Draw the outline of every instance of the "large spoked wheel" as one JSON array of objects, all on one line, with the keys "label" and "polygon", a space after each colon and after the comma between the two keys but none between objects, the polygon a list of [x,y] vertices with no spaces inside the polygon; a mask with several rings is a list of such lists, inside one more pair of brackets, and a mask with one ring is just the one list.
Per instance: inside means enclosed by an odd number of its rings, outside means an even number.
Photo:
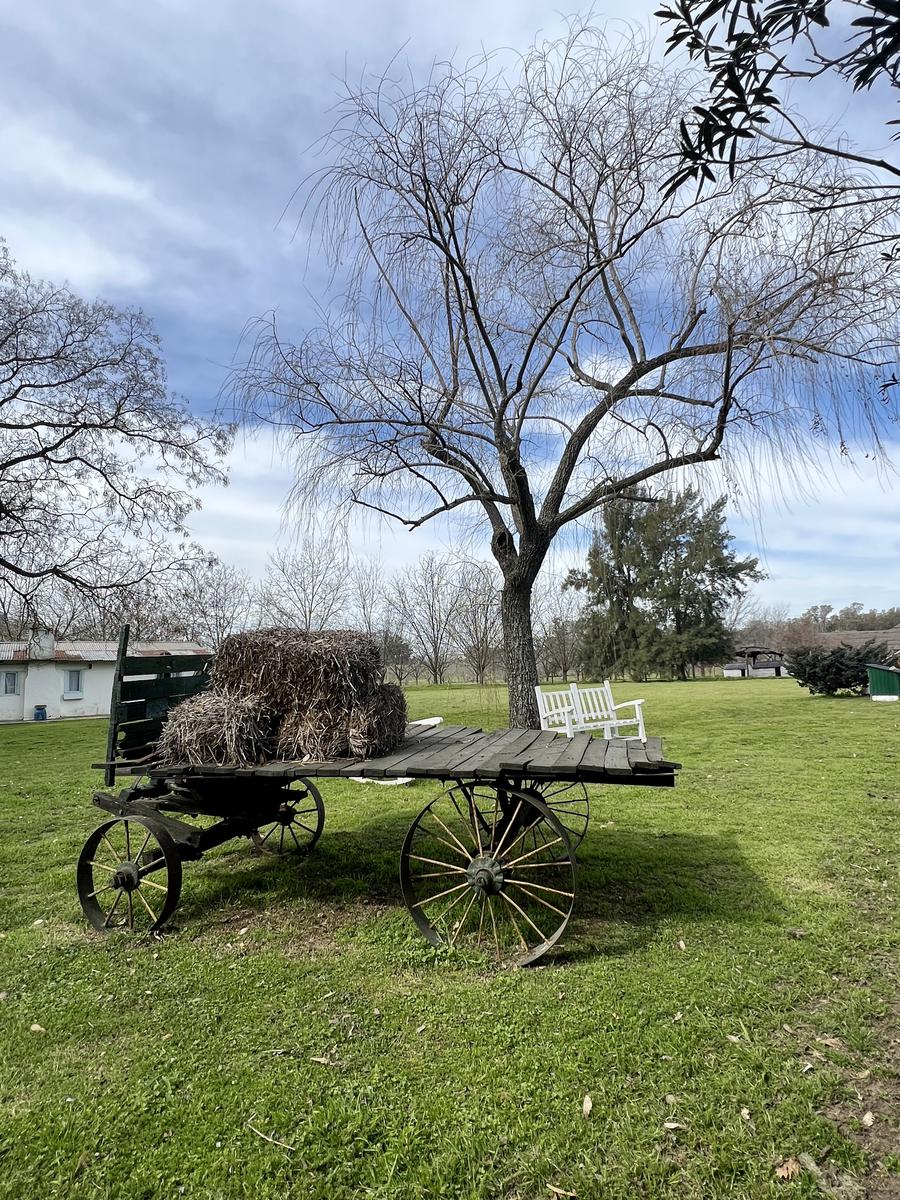
[{"label": "large spoked wheel", "polygon": [[157,932],[173,914],[179,901],[182,879],[182,863],[176,844],[166,830],[150,819],[140,816],[126,816],[105,822],[88,837],[80,855],[77,868],[77,890],[85,916],[96,930],[103,932],[121,929],[137,932]]},{"label": "large spoked wheel", "polygon": [[325,813],[320,793],[312,781],[304,778],[299,781],[299,787],[295,790],[284,790],[274,820],[260,826],[250,835],[254,845],[259,852],[279,856],[309,852],[320,838],[324,825]]},{"label": "large spoked wheel", "polygon": [[484,950],[500,964],[523,966],[536,961],[560,939],[568,924],[574,904],[575,886],[574,858],[569,837],[559,820],[535,793],[460,782],[450,788],[425,807],[407,833],[401,856],[401,884],[404,901],[417,927],[432,945],[447,944]]},{"label": "large spoked wheel", "polygon": [[587,831],[590,813],[590,803],[586,787],[580,783],[574,783],[554,781],[529,780],[522,790],[530,794],[534,793],[550,810],[559,821],[568,835],[572,851],[577,850]]}]

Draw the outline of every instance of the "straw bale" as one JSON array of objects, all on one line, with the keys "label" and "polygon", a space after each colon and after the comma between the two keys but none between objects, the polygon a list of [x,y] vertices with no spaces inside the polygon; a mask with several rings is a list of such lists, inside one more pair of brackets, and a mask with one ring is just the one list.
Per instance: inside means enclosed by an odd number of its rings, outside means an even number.
[{"label": "straw bale", "polygon": [[334,705],[321,701],[299,706],[284,715],[279,728],[276,754],[279,759],[291,760],[307,758],[318,761],[349,757],[349,724],[350,710],[347,704]]},{"label": "straw bale", "polygon": [[403,690],[395,684],[389,683],[380,686],[368,700],[355,704],[351,710],[349,730],[349,744],[351,754],[361,757],[375,757],[390,753],[403,743],[407,722],[407,706]]},{"label": "straw bale", "polygon": [[185,763],[195,766],[207,764],[229,764],[247,766],[263,762],[272,756],[274,724],[272,715],[263,698],[257,695],[207,691],[188,698],[171,710],[163,726],[158,744],[158,750],[161,761],[170,764]]},{"label": "straw bale", "polygon": [[367,699],[384,678],[379,648],[374,639],[364,633],[348,630],[303,631],[294,629],[272,628],[234,634],[222,642],[212,667],[212,686],[214,690],[257,695],[275,712],[288,713],[307,703],[324,702],[347,705]]}]

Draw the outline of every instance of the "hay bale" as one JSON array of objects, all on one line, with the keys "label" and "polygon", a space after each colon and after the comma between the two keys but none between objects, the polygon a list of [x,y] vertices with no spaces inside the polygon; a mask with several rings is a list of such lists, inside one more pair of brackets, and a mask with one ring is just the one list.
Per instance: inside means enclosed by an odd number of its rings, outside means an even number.
[{"label": "hay bale", "polygon": [[350,708],[345,704],[335,706],[324,700],[295,707],[282,718],[278,732],[276,755],[279,759],[291,760],[307,758],[318,761],[323,761],[350,756],[349,739]]},{"label": "hay bale", "polygon": [[349,746],[352,754],[361,757],[375,757],[390,753],[403,743],[407,722],[407,706],[403,690],[395,684],[389,683],[380,686],[369,699],[355,704],[351,710],[349,729]]},{"label": "hay bale", "polygon": [[254,765],[270,758],[273,750],[274,719],[263,698],[257,695],[207,691],[188,698],[171,710],[162,728],[158,749],[161,762],[171,764],[185,763],[195,766],[210,764]]},{"label": "hay bale", "polygon": [[350,630],[304,631],[280,627],[239,633],[224,639],[214,660],[211,674],[213,690],[258,695],[273,712],[286,714],[307,703],[326,701],[346,705],[368,698],[381,682],[383,674],[378,645],[370,635]]}]

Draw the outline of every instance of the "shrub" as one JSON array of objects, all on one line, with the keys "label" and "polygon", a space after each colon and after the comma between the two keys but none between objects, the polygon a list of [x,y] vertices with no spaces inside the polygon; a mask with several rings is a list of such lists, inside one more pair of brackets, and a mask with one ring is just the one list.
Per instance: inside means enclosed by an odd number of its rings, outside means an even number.
[{"label": "shrub", "polygon": [[890,651],[884,643],[876,643],[873,638],[860,646],[854,647],[844,643],[837,647],[811,646],[797,648],[791,652],[787,662],[788,668],[800,686],[805,687],[813,694],[835,695],[840,690],[861,695],[867,685],[866,662],[887,662],[890,658]]}]

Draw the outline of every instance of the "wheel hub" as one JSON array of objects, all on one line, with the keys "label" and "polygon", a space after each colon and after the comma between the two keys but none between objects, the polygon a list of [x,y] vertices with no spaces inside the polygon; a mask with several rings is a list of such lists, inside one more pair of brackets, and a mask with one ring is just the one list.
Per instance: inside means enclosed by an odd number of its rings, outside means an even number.
[{"label": "wheel hub", "polygon": [[504,883],[504,877],[502,869],[498,861],[489,855],[481,855],[471,860],[466,870],[469,881],[474,890],[482,895],[494,895],[500,892]]},{"label": "wheel hub", "polygon": [[128,861],[120,864],[113,878],[113,885],[129,892],[136,890],[140,885],[140,876],[138,867],[135,863]]}]

